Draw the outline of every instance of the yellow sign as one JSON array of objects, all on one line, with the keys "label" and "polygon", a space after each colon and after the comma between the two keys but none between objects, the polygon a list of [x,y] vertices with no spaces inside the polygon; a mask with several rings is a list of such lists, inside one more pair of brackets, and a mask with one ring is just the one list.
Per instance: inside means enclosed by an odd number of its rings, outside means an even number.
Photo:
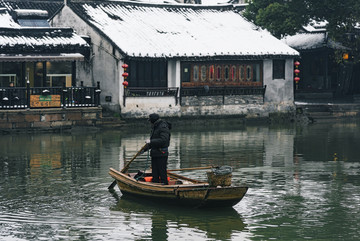
[{"label": "yellow sign", "polygon": [[61,107],[60,95],[31,95],[30,98],[30,107],[37,108],[56,107]]}]

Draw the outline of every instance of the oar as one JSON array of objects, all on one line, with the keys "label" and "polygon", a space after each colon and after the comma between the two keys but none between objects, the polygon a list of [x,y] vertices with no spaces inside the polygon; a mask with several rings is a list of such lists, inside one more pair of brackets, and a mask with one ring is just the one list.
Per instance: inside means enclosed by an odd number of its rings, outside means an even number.
[{"label": "oar", "polygon": [[[147,147],[147,144],[145,144],[133,157],[123,168],[121,171],[121,173],[123,173],[127,172],[128,169],[131,163],[131,162],[135,160],[137,156],[141,154],[143,150]],[[108,188],[109,190],[112,189],[113,189],[116,184],[116,180],[114,180]]]},{"label": "oar", "polygon": [[207,167],[202,167],[186,168],[178,169],[174,169],[166,170],[170,172],[173,171],[180,171],[191,170],[195,170],[208,169],[215,168],[215,166],[205,166]]}]

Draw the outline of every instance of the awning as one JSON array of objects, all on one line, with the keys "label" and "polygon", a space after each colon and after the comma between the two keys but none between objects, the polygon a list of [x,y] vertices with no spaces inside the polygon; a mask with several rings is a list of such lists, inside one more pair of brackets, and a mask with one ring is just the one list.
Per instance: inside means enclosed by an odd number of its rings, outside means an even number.
[{"label": "awning", "polygon": [[0,54],[0,62],[27,62],[48,61],[84,61],[84,57],[82,54],[78,53],[63,53],[59,54],[54,54],[34,55],[25,55],[17,54],[19,55]]}]

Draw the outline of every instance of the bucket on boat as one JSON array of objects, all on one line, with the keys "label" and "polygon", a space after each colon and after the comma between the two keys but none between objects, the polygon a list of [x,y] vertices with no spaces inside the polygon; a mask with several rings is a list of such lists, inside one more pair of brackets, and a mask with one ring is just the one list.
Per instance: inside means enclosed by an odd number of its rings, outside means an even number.
[{"label": "bucket on boat", "polygon": [[208,181],[211,187],[212,186],[229,186],[231,185],[232,171],[232,167],[228,166],[222,166],[220,167],[212,168],[210,172],[207,172]]}]

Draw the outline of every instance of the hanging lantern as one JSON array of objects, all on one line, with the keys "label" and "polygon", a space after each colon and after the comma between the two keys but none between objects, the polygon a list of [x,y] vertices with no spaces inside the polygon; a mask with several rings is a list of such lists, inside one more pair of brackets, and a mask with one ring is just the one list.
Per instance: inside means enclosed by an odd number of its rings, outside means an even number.
[{"label": "hanging lantern", "polygon": [[128,66],[125,62],[122,66],[122,68],[124,68],[125,72],[126,70],[128,67]]},{"label": "hanging lantern", "polygon": [[300,70],[299,69],[295,69],[294,72],[297,76],[300,72]]},{"label": "hanging lantern", "polygon": [[124,68],[124,73],[122,75],[124,79],[123,85],[125,89],[129,84],[127,80],[126,82],[126,80],[129,75],[130,74],[126,72],[126,69],[129,67],[125,62],[122,66],[123,70]]},{"label": "hanging lantern", "polygon": [[300,65],[300,62],[299,61],[295,61],[294,64],[296,68]]},{"label": "hanging lantern", "polygon": [[297,85],[300,80],[300,77],[295,77],[294,80],[296,83]]}]

